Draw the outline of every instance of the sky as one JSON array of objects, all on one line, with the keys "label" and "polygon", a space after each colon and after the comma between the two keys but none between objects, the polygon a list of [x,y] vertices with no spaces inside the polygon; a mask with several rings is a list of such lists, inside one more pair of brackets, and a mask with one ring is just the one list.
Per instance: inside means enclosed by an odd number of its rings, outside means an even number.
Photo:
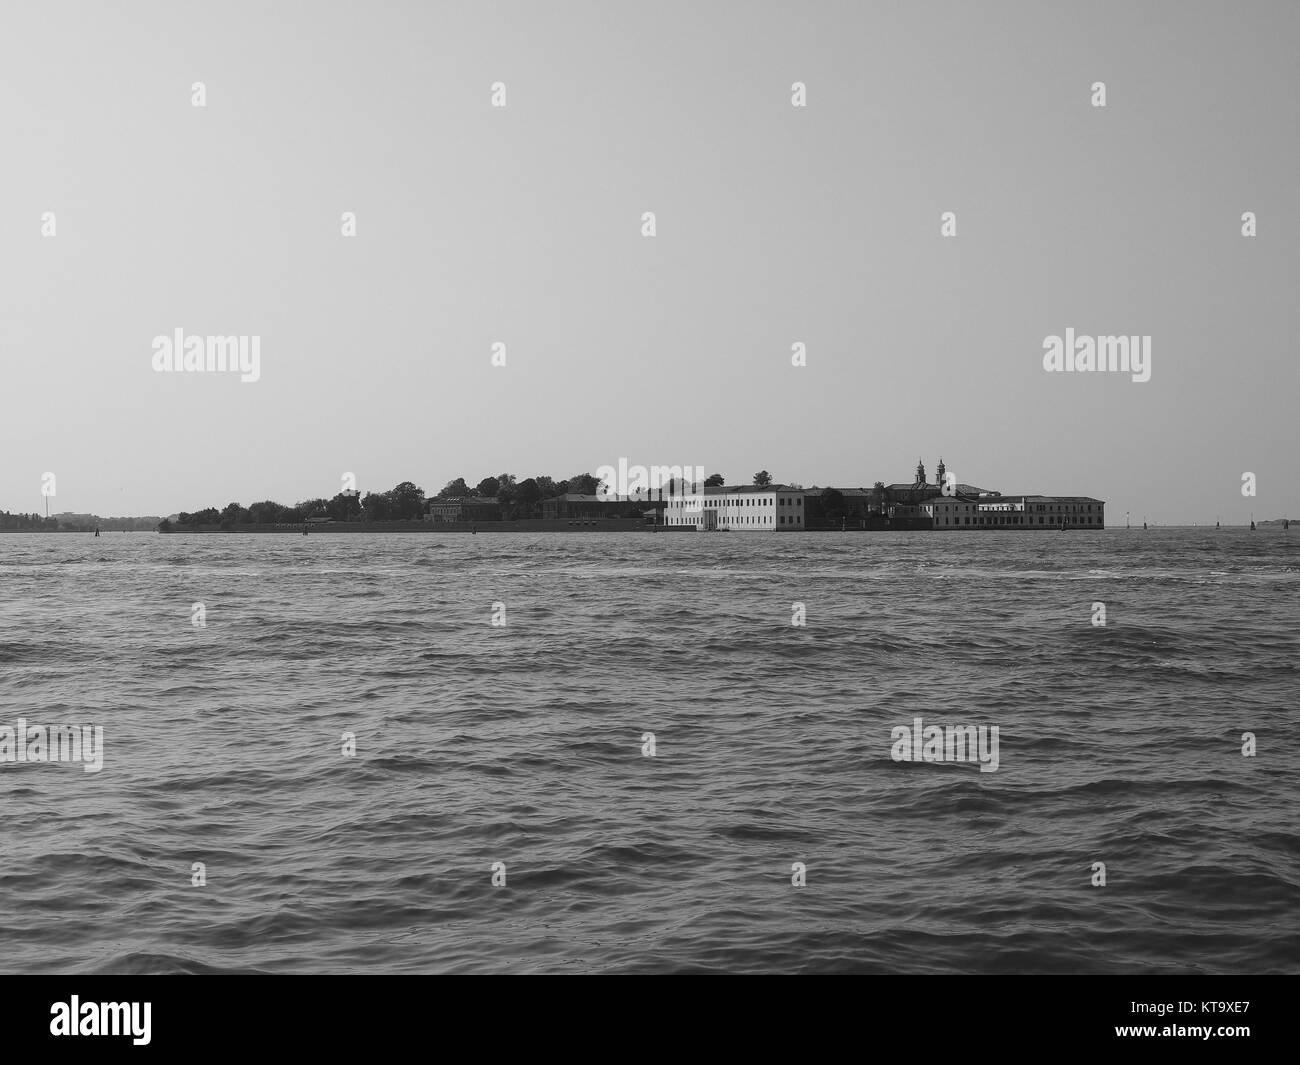
[{"label": "sky", "polygon": [[[410,479],[432,494],[453,477],[571,475],[618,463],[699,466],[742,484],[761,468],[781,482],[852,487],[911,480],[919,457],[932,477],[940,456],[959,481],[1007,492],[1097,496],[1114,526],[1125,513],[1168,524],[1300,516],[1296,345],[1300,283],[1300,6],[1293,3],[853,3],[789,2],[139,3],[10,4],[0,32],[0,367],[0,510],[44,512],[43,474],[56,475],[50,510],[126,516],[335,495],[350,472],[364,494]],[[1151,378],[1044,370],[1044,340],[1069,328],[1081,336],[1151,336]],[[260,337],[260,375],[154,371],[154,337],[184,334]],[[956,235],[941,235],[943,212],[955,214]],[[1242,236],[1245,211],[1256,214],[1256,236]]]}]

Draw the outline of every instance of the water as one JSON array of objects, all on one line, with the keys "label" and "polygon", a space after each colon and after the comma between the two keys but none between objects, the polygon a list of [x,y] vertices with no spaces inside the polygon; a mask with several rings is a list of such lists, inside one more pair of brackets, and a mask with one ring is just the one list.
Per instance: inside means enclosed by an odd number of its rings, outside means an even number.
[{"label": "water", "polygon": [[[106,756],[98,774],[72,764],[0,763],[0,970],[7,972],[849,971],[872,972],[1300,972],[1297,770],[1300,536],[1275,530],[1117,530],[1102,533],[156,536],[151,534],[0,536],[0,724],[101,724]],[[893,762],[889,731],[919,716],[927,723],[1000,726],[1000,767]],[[807,887],[792,887],[792,862],[806,863]],[[1241,756],[1244,731],[1256,733],[1258,756]],[[1106,863],[1106,887],[1091,886],[1093,862]],[[1093,602],[1106,604],[1107,626],[1092,626]],[[356,757],[341,754],[343,732],[356,734]],[[505,862],[506,886],[492,886],[492,863]],[[206,628],[190,624],[194,602],[205,604]],[[806,605],[807,626],[791,625],[793,603]],[[206,886],[191,886],[194,862],[206,865]],[[642,733],[655,733],[656,756],[642,755]]]}]

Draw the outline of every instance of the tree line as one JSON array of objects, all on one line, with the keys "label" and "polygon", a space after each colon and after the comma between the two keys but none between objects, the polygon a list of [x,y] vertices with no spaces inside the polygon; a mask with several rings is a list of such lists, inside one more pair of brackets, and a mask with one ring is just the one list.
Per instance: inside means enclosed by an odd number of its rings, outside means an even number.
[{"label": "tree line", "polygon": [[[402,521],[422,520],[429,501],[459,499],[495,502],[500,507],[502,520],[541,517],[543,501],[568,494],[595,495],[601,483],[593,474],[583,473],[561,480],[542,475],[521,480],[511,473],[485,477],[472,487],[462,476],[449,481],[431,498],[416,484],[407,480],[384,492],[353,493],[341,492],[331,499],[318,498],[305,500],[291,506],[268,500],[246,506],[233,502],[220,509],[212,507],[196,512],[181,512],[174,523],[166,519],[157,526],[166,532],[175,526],[192,527],[215,524],[227,529],[243,524],[300,524],[314,518],[329,518],[339,522]],[[754,484],[764,486],[771,483],[771,475],[762,470],[754,476]],[[724,477],[715,473],[705,480],[705,486],[724,485]]]},{"label": "tree line", "polygon": [[156,516],[142,517],[118,517],[102,518],[98,515],[67,512],[45,517],[35,513],[27,514],[0,511],[0,532],[26,532],[31,531],[54,532],[93,532],[96,528],[105,531],[152,531],[157,527],[159,520]]},{"label": "tree line", "polygon": [[59,531],[59,523],[56,517],[44,517],[37,513],[26,514],[18,513],[12,514],[6,511],[0,511],[0,531]]},{"label": "tree line", "polygon": [[[595,495],[601,483],[593,474],[583,473],[559,481],[545,474],[520,480],[513,474],[503,473],[484,478],[472,486],[461,476],[447,482],[437,494],[429,497],[416,483],[407,480],[384,492],[353,493],[341,492],[331,499],[316,498],[289,505],[267,500],[244,506],[234,501],[221,508],[210,507],[196,512],[180,512],[174,522],[165,518],[157,527],[167,532],[176,527],[220,526],[223,530],[249,524],[301,524],[313,519],[327,518],[340,522],[422,521],[429,501],[461,499],[494,502],[499,506],[502,521],[541,517],[543,501],[568,494]],[[764,488],[772,483],[771,475],[764,470],[754,474],[753,484]],[[705,479],[705,486],[724,486],[724,477],[716,473]]]},{"label": "tree line", "polygon": [[305,500],[291,506],[268,500],[244,506],[233,502],[220,509],[212,507],[196,512],[181,512],[174,523],[166,519],[158,526],[165,531],[175,526],[190,527],[217,525],[228,529],[241,524],[300,524],[314,518],[329,518],[335,521],[368,522],[421,520],[430,499],[442,500],[463,499],[494,502],[501,507],[501,517],[505,520],[540,516],[542,500],[570,493],[595,494],[600,482],[594,475],[584,474],[558,481],[548,476],[531,477],[520,480],[513,474],[502,473],[482,479],[471,487],[462,476],[451,480],[434,496],[427,496],[424,490],[413,482],[405,480],[386,492],[353,493],[341,492],[331,499],[318,498]]}]

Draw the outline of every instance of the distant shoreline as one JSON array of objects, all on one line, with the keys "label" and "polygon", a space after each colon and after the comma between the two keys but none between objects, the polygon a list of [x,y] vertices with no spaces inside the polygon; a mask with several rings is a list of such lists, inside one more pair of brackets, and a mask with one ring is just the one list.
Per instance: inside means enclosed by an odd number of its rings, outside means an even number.
[{"label": "distant shoreline", "polygon": [[[702,531],[693,526],[650,525],[634,519],[600,519],[574,520],[521,519],[478,523],[407,521],[396,522],[291,524],[240,524],[224,529],[217,525],[175,527],[159,535],[210,534],[263,534],[302,535],[304,527],[309,534],[408,533],[459,533],[536,532],[557,533],[603,531],[657,533],[661,532],[690,533]],[[947,534],[967,532],[977,535],[984,532],[1005,531],[1044,533],[1062,531],[1057,529],[1031,530],[977,528],[952,530],[909,527],[900,525],[869,528],[813,528],[794,530],[766,530],[783,536],[793,532],[822,533],[890,533],[941,532]],[[1238,525],[1151,525],[1148,531],[1139,526],[1111,526],[1098,529],[1074,528],[1063,530],[1068,533],[1088,532],[1129,533],[1162,530],[1191,530],[1211,532],[1237,530],[1250,531],[1249,523]],[[1281,528],[1281,520],[1274,522],[1256,522],[1257,527],[1272,526]]]},{"label": "distant shoreline", "polygon": [[159,535],[210,534],[267,534],[300,535],[306,530],[309,535],[326,534],[400,533],[404,534],[437,533],[550,532],[556,533],[594,531],[639,532],[696,532],[693,526],[674,527],[649,525],[638,519],[605,519],[571,520],[523,519],[508,521],[476,522],[429,522],[421,520],[385,522],[346,522],[273,524],[244,523],[223,529],[220,525],[176,526],[165,532],[159,530]]},{"label": "distant shoreline", "polygon": [[[609,531],[622,532],[697,532],[694,526],[654,526],[631,519],[549,520],[541,518],[477,523],[408,521],[357,523],[319,523],[306,525],[309,534],[414,533],[573,532]],[[280,524],[243,523],[227,529],[218,525],[176,526],[165,532],[158,529],[100,530],[101,537],[112,535],[261,534],[302,535],[304,523]],[[814,528],[797,530],[810,533],[871,532],[988,532],[992,529],[937,530],[887,526],[878,528]],[[1150,530],[1249,531],[1249,523],[1237,524],[1150,524]],[[39,529],[0,529],[0,535],[67,535],[94,536],[94,529]],[[1112,526],[1101,529],[1070,529],[1066,532],[1143,533],[1141,525]],[[1283,519],[1256,522],[1258,530],[1282,528]]]}]

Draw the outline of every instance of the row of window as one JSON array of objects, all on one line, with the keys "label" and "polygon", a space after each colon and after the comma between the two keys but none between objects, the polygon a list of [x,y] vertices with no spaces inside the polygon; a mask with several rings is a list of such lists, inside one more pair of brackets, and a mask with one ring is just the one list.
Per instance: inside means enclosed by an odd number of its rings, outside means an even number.
[{"label": "row of window", "polygon": [[[1093,513],[1093,508],[1092,504],[1083,505],[1079,504],[1070,505],[1060,504],[1035,504],[1035,513]],[[936,502],[929,505],[941,509],[946,508],[951,511],[971,511],[974,507],[969,504],[961,504]],[[981,509],[986,512],[1000,510],[1012,511],[1016,508],[1016,504],[982,504]],[[1100,504],[1097,509],[1100,513]]]},{"label": "row of window", "polygon": [[[772,524],[773,520],[770,516],[763,518],[751,518],[741,517],[720,519],[724,525],[757,525]],[[775,520],[780,524],[801,524],[801,518],[793,515],[787,517],[782,515]]]},{"label": "row of window", "polygon": [[[771,498],[760,497],[742,498],[734,500],[714,500],[713,505],[719,507],[772,505],[773,501]],[[795,497],[791,499],[784,497],[778,497],[776,502],[779,506],[802,507],[803,497]],[[669,500],[669,506],[679,508],[687,505],[688,500]],[[697,508],[702,505],[699,499],[690,500],[692,507]]]},{"label": "row of window", "polygon": [[[1010,524],[1017,525],[1026,524],[1023,515],[990,515],[979,515],[974,524],[981,525],[1001,525]],[[972,525],[971,517],[967,516],[962,522],[954,518],[944,517],[943,525]],[[1093,517],[1087,515],[1068,520],[1066,524],[1094,524]],[[1046,518],[1040,515],[1037,520],[1037,524],[1042,525],[1046,524],[1055,525],[1061,523],[1059,518]],[[1032,514],[1027,524],[1035,524]],[[1095,524],[1102,524],[1099,516]]]}]

